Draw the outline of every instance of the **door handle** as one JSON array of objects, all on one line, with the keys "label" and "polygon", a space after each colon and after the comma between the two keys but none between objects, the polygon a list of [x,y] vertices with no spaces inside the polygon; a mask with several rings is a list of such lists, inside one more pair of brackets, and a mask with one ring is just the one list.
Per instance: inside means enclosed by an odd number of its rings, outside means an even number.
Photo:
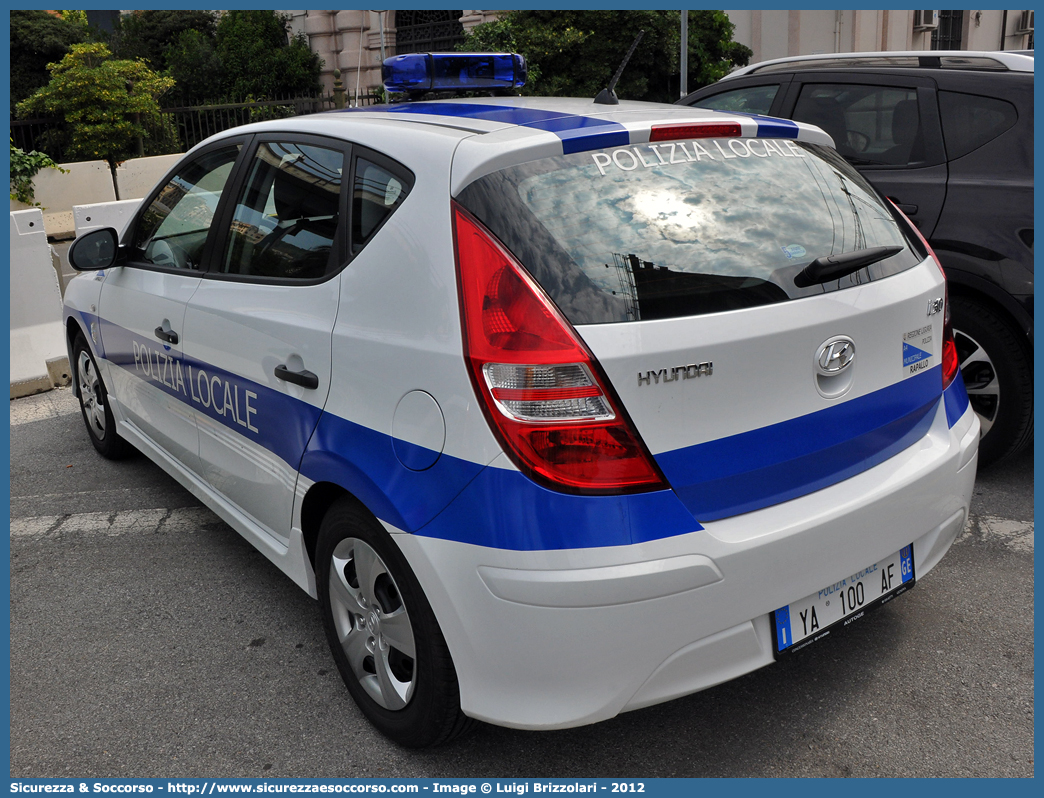
[{"label": "door handle", "polygon": [[156,337],[171,344],[178,344],[179,340],[178,334],[172,330],[164,330],[163,327],[158,327],[154,330]]},{"label": "door handle", "polygon": [[312,390],[317,389],[319,385],[319,380],[316,374],[308,370],[294,371],[290,370],[284,365],[275,366],[274,375],[279,379],[299,385]]}]

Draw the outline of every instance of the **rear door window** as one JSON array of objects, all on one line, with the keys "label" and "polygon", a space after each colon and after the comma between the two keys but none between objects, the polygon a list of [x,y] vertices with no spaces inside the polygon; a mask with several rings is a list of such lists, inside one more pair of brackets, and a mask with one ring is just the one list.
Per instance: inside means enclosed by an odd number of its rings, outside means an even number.
[{"label": "rear door window", "polygon": [[858,164],[905,165],[925,161],[924,141],[916,88],[854,84],[806,84],[802,89],[792,116],[796,120],[818,125],[833,138],[838,151]]},{"label": "rear door window", "polygon": [[948,158],[955,159],[967,154],[987,143],[1015,125],[1018,118],[1016,107],[1007,101],[990,97],[945,91],[939,91],[939,101],[944,139]]},{"label": "rear door window", "polygon": [[340,194],[345,156],[343,150],[290,141],[261,141],[253,157],[248,178],[237,203],[220,269],[223,274],[266,279],[319,279],[331,271],[337,263],[337,243],[340,215]]},{"label": "rear door window", "polygon": [[[536,278],[573,324],[586,324],[692,316],[778,302],[853,286],[907,269],[921,260],[909,247],[891,213],[868,183],[832,149],[788,140],[748,139],[707,140],[661,143],[554,157],[509,167],[478,179],[459,192],[456,200],[485,224]],[[878,246],[903,246],[902,252],[833,282],[800,288],[793,278],[814,259]]]}]

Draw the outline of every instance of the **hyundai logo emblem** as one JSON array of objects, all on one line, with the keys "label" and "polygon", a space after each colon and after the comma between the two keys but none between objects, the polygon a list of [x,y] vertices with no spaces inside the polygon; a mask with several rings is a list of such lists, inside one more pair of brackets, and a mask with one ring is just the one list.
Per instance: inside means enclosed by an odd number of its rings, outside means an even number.
[{"label": "hyundai logo emblem", "polygon": [[816,357],[817,372],[824,376],[836,376],[852,365],[855,355],[855,344],[850,338],[843,336],[838,336],[828,340],[819,347]]}]

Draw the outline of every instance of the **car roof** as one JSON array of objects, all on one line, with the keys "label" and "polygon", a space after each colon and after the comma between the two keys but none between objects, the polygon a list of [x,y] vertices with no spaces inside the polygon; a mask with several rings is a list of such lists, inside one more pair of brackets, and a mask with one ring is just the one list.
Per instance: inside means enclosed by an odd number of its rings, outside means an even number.
[{"label": "car roof", "polygon": [[[219,136],[285,131],[341,137],[384,149],[393,158],[403,158],[404,141],[408,140],[410,149],[424,148],[424,141],[453,139],[453,192],[475,178],[507,165],[544,157],[649,143],[653,125],[716,123],[738,123],[741,137],[791,139],[833,147],[833,140],[818,127],[805,123],[763,116],[657,103],[621,101],[616,105],[597,105],[589,98],[494,97],[411,102],[332,111],[295,118],[255,123],[226,131]],[[387,148],[376,145],[375,140],[389,144]]]},{"label": "car roof", "polygon": [[905,51],[830,53],[780,58],[763,61],[733,71],[721,80],[756,74],[796,70],[817,69],[901,68],[908,69],[936,69],[1034,73],[1034,58],[1030,55],[1006,51],[992,51],[940,50],[936,51]]},{"label": "car roof", "polygon": [[338,129],[373,123],[399,123],[416,125],[418,133],[425,128],[448,129],[474,135],[504,134],[512,130],[519,137],[531,131],[555,132],[561,139],[575,142],[574,151],[594,148],[600,140],[619,139],[607,145],[645,142],[632,134],[630,143],[611,133],[625,130],[638,134],[649,131],[653,125],[674,123],[739,122],[742,127],[741,137],[767,136],[774,126],[784,126],[791,132],[783,137],[828,144],[816,126],[759,115],[688,107],[662,103],[623,101],[616,105],[596,105],[590,99],[518,97],[493,97],[411,102],[336,110],[294,118],[254,123],[223,131],[223,136],[274,130],[304,130],[319,122],[328,135],[335,135]]},{"label": "car roof", "polygon": [[[529,128],[550,131],[575,131],[595,134],[602,128],[617,125],[633,128],[647,128],[658,122],[703,121],[737,121],[737,113],[704,109],[683,109],[671,104],[621,100],[617,105],[602,105],[585,98],[539,97],[510,96],[407,102],[328,112],[332,114],[349,114],[354,120],[371,119],[402,121],[464,129],[477,134],[493,133],[515,128]],[[743,135],[754,135],[745,131]]]}]

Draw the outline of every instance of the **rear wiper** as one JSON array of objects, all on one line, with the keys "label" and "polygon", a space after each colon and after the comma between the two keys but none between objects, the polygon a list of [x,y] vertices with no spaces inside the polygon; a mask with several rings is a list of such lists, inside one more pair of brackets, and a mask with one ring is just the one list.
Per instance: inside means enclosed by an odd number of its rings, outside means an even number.
[{"label": "rear wiper", "polygon": [[901,252],[904,248],[900,246],[883,246],[869,248],[841,254],[821,257],[813,261],[794,277],[795,286],[802,288],[839,279],[860,269]]}]

